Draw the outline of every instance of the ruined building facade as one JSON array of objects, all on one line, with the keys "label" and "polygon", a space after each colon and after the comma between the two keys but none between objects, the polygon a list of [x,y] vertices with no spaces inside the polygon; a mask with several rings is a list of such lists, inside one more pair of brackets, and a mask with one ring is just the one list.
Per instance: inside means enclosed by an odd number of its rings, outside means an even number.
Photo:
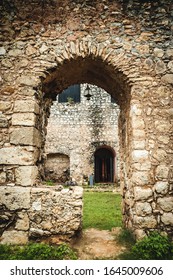
[{"label": "ruined building facade", "polygon": [[23,243],[27,242],[29,238],[61,234],[73,235],[81,226],[82,208],[82,191],[81,187],[66,189],[61,189],[57,187],[42,187],[41,182],[44,172],[46,128],[51,106],[57,95],[71,85],[83,83],[93,84],[104,89],[114,98],[120,109],[118,127],[119,131],[120,161],[120,181],[122,193],[124,225],[132,230],[137,237],[141,237],[151,230],[157,230],[166,232],[172,236],[173,228],[173,122],[173,51],[172,34],[173,30],[172,15],[173,5],[172,0],[160,0],[156,1],[142,0],[89,1],[49,0],[42,1],[34,0],[22,1],[18,0],[10,1],[1,1],[0,7],[1,21],[0,50],[1,68],[0,81],[1,85],[0,94],[0,126],[1,130],[0,139],[0,224],[1,242],[5,243],[10,242]]},{"label": "ruined building facade", "polygon": [[45,163],[46,169],[46,179],[52,180],[61,183],[65,183],[70,181],[79,185],[88,184],[90,176],[93,176],[94,182],[99,183],[113,183],[118,181],[118,152],[119,148],[118,141],[118,121],[119,109],[117,105],[110,95],[102,89],[92,85],[75,85],[70,87],[61,94],[57,96],[57,101],[54,102],[50,112],[50,116],[48,121],[46,143],[46,150],[47,158]]}]

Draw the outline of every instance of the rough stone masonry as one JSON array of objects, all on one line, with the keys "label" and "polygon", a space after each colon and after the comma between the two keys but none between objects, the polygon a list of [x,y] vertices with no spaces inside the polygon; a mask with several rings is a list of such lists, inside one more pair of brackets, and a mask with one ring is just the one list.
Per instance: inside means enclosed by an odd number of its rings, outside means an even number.
[{"label": "rough stone masonry", "polygon": [[173,27],[173,5],[172,0],[160,0],[156,1],[142,0],[89,1],[49,0],[41,1],[37,0],[15,1],[3,0],[0,5],[1,22],[0,49],[1,68],[0,81],[1,85],[0,94],[0,126],[1,130],[0,139],[0,213],[1,243],[26,243],[30,237],[37,237],[61,234],[73,235],[81,227],[82,211],[82,188],[77,188],[67,190],[41,186],[40,182],[44,175],[44,161],[45,155],[44,148],[47,122],[52,102],[60,92],[72,84],[81,83],[91,83],[106,90],[116,101],[120,108],[119,125],[120,159],[120,176],[123,204],[124,225],[132,230],[138,239],[151,230],[158,230],[172,235],[173,231],[173,87],[173,43],[172,39]]}]

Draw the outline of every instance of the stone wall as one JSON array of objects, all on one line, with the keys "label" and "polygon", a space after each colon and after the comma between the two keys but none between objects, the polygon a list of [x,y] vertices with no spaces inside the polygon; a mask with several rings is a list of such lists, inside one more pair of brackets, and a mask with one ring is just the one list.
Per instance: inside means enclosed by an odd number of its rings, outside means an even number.
[{"label": "stone wall", "polygon": [[[118,121],[119,109],[117,105],[111,101],[111,96],[106,92],[100,88],[90,85],[90,92],[91,96],[90,100],[86,100],[85,93],[86,85],[81,85],[81,99],[80,103],[67,102],[63,103],[59,103],[58,101],[54,101],[51,111],[47,128],[46,149],[46,154],[61,153],[69,156],[70,160],[70,175],[74,181],[75,181],[79,184],[83,184],[90,174],[94,174],[94,154],[97,148],[104,146],[110,147],[116,152],[115,165],[115,179],[118,179],[118,152],[119,148],[118,141]],[[59,165],[55,165],[54,170],[59,170]]]},{"label": "stone wall", "polygon": [[[102,88],[112,95],[120,107],[119,129],[120,149],[120,177],[123,200],[124,225],[135,232],[136,236],[140,237],[151,230],[157,230],[164,231],[172,235],[173,229],[173,203],[172,199],[173,187],[173,141],[172,137],[173,95],[173,73],[172,16],[173,5],[172,0],[135,0],[97,1],[58,1],[19,0],[11,1],[5,0],[0,3],[1,23],[0,49],[1,67],[0,81],[1,85],[0,94],[0,177],[1,183],[0,190],[3,194],[7,187],[10,194],[6,197],[8,206],[11,202],[10,197],[16,197],[20,189],[28,188],[39,186],[40,179],[45,175],[43,165],[45,158],[44,148],[46,133],[47,120],[52,102],[60,92],[72,84],[81,83],[90,83]],[[6,206],[1,201],[1,221],[5,212]],[[3,234],[10,234],[10,226]],[[9,215],[12,211],[7,207]]]},{"label": "stone wall", "polygon": [[82,187],[75,187],[68,189],[64,189],[61,187],[48,187],[44,186],[36,188],[26,187],[12,187],[8,186],[1,189],[0,206],[1,223],[0,228],[0,243],[4,243],[25,244],[29,239],[52,238],[67,239],[79,232],[82,226],[81,222],[82,218],[81,216],[82,210]]},{"label": "stone wall", "polygon": [[58,182],[62,183],[67,181],[70,180],[70,161],[69,156],[63,154],[55,153],[49,153],[47,156],[45,164],[45,174],[46,180],[55,181],[53,182]]}]

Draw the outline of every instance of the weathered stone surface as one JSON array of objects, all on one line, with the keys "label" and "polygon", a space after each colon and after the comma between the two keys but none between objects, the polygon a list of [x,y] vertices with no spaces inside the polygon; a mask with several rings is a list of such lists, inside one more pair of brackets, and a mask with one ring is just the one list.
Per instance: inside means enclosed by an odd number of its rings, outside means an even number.
[{"label": "weathered stone surface", "polygon": [[26,244],[28,241],[28,233],[23,231],[13,230],[5,231],[0,238],[0,242],[3,244]]},{"label": "weathered stone surface", "polygon": [[136,237],[137,240],[139,240],[145,237],[146,235],[145,231],[141,229],[138,229],[134,231],[134,233]]},{"label": "weathered stone surface", "polygon": [[155,184],[155,189],[157,193],[166,194],[168,191],[169,187],[168,182],[167,182],[160,181]]},{"label": "weathered stone surface", "polygon": [[37,86],[39,81],[38,80],[36,77],[32,76],[24,76],[24,75],[18,78],[18,83],[25,86],[29,86],[34,87],[32,86]]},{"label": "weathered stone surface", "polygon": [[36,183],[36,179],[38,175],[38,167],[36,166],[21,166],[17,168],[15,174],[16,180],[16,184],[23,186],[32,186]]},{"label": "weathered stone surface", "polygon": [[147,185],[151,183],[150,181],[151,181],[150,177],[147,171],[134,171],[132,176],[131,179],[132,183],[137,184],[135,185],[140,185],[142,186]]},{"label": "weathered stone surface", "polygon": [[167,179],[168,177],[169,167],[165,165],[158,165],[155,172],[155,175],[157,179],[162,179],[160,180],[164,179]]},{"label": "weathered stone surface", "polygon": [[134,190],[134,196],[135,200],[146,200],[152,196],[153,192],[151,188],[148,188],[144,187],[146,188],[139,187],[135,187]]},{"label": "weathered stone surface", "polygon": [[15,227],[16,230],[20,231],[20,230],[24,231],[28,231],[29,229],[29,219],[27,213],[23,212],[22,212],[18,214],[19,219],[17,221]]},{"label": "weathered stone surface", "polygon": [[160,205],[161,209],[167,212],[172,211],[173,209],[173,197],[165,197],[163,198],[158,198],[158,202],[157,200],[159,207]]},{"label": "weathered stone surface", "polygon": [[17,126],[15,125],[28,126],[35,126],[36,120],[36,115],[33,113],[14,113],[12,117],[12,125]]},{"label": "weathered stone surface", "polygon": [[1,185],[1,192],[0,201],[0,205],[5,205],[7,209],[11,210],[28,209],[29,209],[30,205],[30,188],[16,187],[15,186],[11,187],[2,187]]},{"label": "weathered stone surface", "polygon": [[152,213],[152,208],[150,204],[151,203],[145,202],[140,202],[136,203],[136,214],[139,216],[145,216]]},{"label": "weathered stone surface", "polygon": [[14,128],[11,133],[10,138],[10,143],[17,145],[28,145],[40,147],[41,145],[41,138],[40,133],[36,128],[32,127],[21,127],[19,128]]},{"label": "weathered stone surface", "polygon": [[1,149],[0,154],[0,164],[13,165],[13,164],[22,165],[32,165],[35,163],[37,154],[35,153],[34,155],[33,151],[30,151],[23,147],[17,146],[12,146],[10,147],[6,147]]},{"label": "weathered stone surface", "polygon": [[135,216],[134,220],[135,224],[139,226],[141,228],[145,228],[152,229],[156,227],[157,223],[156,218],[153,216],[149,216],[141,217]]},{"label": "weathered stone surface", "polygon": [[173,74],[166,74],[162,77],[162,81],[169,84],[173,84]]},{"label": "weathered stone surface", "polygon": [[1,56],[5,55],[6,51],[4,47],[0,47],[0,54]]},{"label": "weathered stone surface", "polygon": [[32,112],[36,114],[39,114],[39,107],[37,103],[35,101],[31,100],[17,100],[16,102],[15,100],[14,107],[14,113],[18,113],[19,111],[19,113]]},{"label": "weathered stone surface", "polygon": [[161,221],[166,225],[168,225],[173,226],[173,213],[164,213],[161,217]]},{"label": "weathered stone surface", "polygon": [[0,101],[0,111],[2,111],[2,112],[7,110],[10,109],[11,105],[11,102],[5,101]]},{"label": "weathered stone surface", "polygon": [[[142,1],[112,1],[104,0],[104,5],[100,0],[95,0],[91,8],[91,1],[80,2],[75,6],[73,1],[43,1],[45,13],[41,11],[39,1],[30,0],[26,1],[15,0],[15,7],[14,14],[7,4],[1,10],[3,22],[1,29],[1,39],[0,55],[2,59],[0,81],[0,99],[3,116],[1,120],[0,149],[0,159],[2,176],[13,189],[15,182],[14,176],[20,165],[27,165],[32,166],[37,163],[41,176],[44,176],[43,164],[45,156],[44,151],[44,145],[51,100],[55,99],[56,94],[61,92],[70,85],[87,81],[103,88],[114,97],[120,107],[119,130],[120,153],[117,154],[120,159],[120,182],[122,187],[124,223],[136,231],[148,232],[157,221],[156,230],[164,229],[168,233],[172,233],[172,209],[169,213],[156,203],[165,197],[171,197],[173,176],[172,167],[172,106],[173,94],[172,90],[173,76],[172,66],[173,50],[171,41],[173,28],[170,24],[172,20],[172,0]],[[74,225],[78,225],[81,218],[81,205],[79,217],[76,211],[81,203],[72,198],[71,191],[62,191],[60,195],[51,196],[48,191],[44,192],[39,193],[34,199],[35,212],[40,212],[39,207],[46,209],[42,216],[32,217],[33,227],[33,232],[45,235],[54,232],[67,231],[68,217],[72,233],[72,220]],[[85,160],[80,162],[79,153],[88,154],[87,160],[92,162],[93,169],[87,169],[87,174],[81,174],[87,179],[88,174],[92,174],[94,168],[94,153],[100,145],[112,147],[111,139],[104,141],[104,137],[111,131],[107,122],[101,136],[98,126],[103,124],[103,119],[100,113],[101,105],[101,96],[96,104],[97,110],[93,111],[93,94],[87,102],[83,96],[90,110],[93,120],[98,122],[94,129],[81,131],[82,137],[92,134],[92,141],[88,141],[88,145],[82,145],[81,137],[76,137],[76,143],[79,147],[74,150],[71,144],[65,147],[62,136],[64,129],[59,132],[56,150],[67,155],[73,167],[70,171],[72,175],[81,173]],[[32,139],[26,147],[18,138],[18,146],[10,145],[10,134],[14,128],[23,128],[18,119],[15,125],[13,113],[33,113],[38,115],[36,125],[31,124],[40,131],[41,139],[41,145],[37,149]],[[153,215],[140,216],[135,224],[135,209],[136,197],[138,203],[149,203],[152,208]],[[75,125],[70,127],[70,134],[66,138],[73,137],[81,122],[86,119],[81,118],[80,112],[76,111]],[[132,150],[144,150],[148,152],[148,157],[141,158],[139,154],[135,155],[135,162],[132,158]],[[52,228],[52,221],[50,217],[54,210],[59,219],[59,228]],[[51,207],[53,201],[62,200],[66,201],[66,196],[70,197],[69,203],[60,204],[56,203],[56,208]],[[59,120],[67,114],[71,125],[75,118],[64,112]],[[169,188],[161,186],[157,182],[169,182]],[[41,220],[48,208],[49,216],[46,220]],[[108,116],[112,116],[112,109],[109,109]],[[11,106],[7,106],[2,102],[10,102]],[[46,202],[46,195],[52,197]],[[140,206],[138,212],[144,215]],[[43,195],[43,203],[38,204]],[[64,216],[58,216],[58,213],[64,213]],[[144,188],[151,189],[144,193]],[[8,230],[16,226],[12,224]],[[92,153],[88,153],[92,146]],[[125,194],[128,189],[128,195]]]},{"label": "weathered stone surface", "polygon": [[148,151],[144,150],[134,150],[132,153],[132,159],[135,161],[140,162],[138,161],[143,161],[148,159],[148,155],[149,155]]},{"label": "weathered stone surface", "polygon": [[30,230],[29,232],[30,236],[41,236],[53,234],[68,234],[73,235],[76,231],[80,229],[81,225],[82,205],[82,197],[83,189],[80,187],[73,187],[73,189],[62,189],[62,191],[56,190],[56,187],[44,188],[33,188],[31,192],[31,207],[29,211],[30,225]]},{"label": "weathered stone surface", "polygon": [[8,127],[8,120],[4,115],[0,114],[0,126],[1,128],[5,128]]},{"label": "weathered stone surface", "polygon": [[0,171],[0,184],[7,182],[6,181],[6,172]]}]

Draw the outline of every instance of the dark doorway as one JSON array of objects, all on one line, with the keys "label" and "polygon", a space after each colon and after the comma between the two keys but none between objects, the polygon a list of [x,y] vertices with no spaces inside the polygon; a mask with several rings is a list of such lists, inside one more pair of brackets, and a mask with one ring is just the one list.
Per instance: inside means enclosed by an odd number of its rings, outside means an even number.
[{"label": "dark doorway", "polygon": [[95,182],[98,183],[106,183],[104,182],[110,183],[114,182],[114,153],[110,150],[107,148],[99,148],[95,153]]}]

